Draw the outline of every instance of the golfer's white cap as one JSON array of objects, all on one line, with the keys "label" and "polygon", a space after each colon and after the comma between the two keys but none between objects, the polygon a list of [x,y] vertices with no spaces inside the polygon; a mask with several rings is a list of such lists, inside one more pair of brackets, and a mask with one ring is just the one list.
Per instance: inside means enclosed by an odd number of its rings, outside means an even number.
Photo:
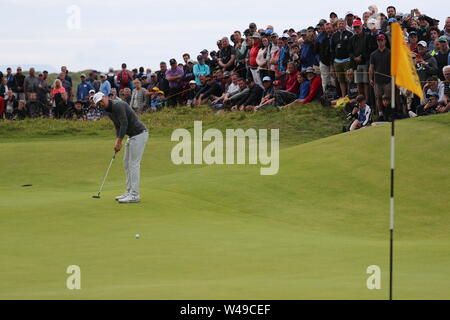
[{"label": "golfer's white cap", "polygon": [[265,76],[262,80],[264,82],[268,81],[272,81],[272,80],[269,76]]},{"label": "golfer's white cap", "polygon": [[97,104],[101,101],[104,95],[102,92],[100,92],[96,93],[93,97],[94,103]]}]

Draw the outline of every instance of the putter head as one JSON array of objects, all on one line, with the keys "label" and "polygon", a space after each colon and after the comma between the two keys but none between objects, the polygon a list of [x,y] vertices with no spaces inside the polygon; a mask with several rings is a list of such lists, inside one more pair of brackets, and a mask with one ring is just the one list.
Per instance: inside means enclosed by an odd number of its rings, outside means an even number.
[{"label": "putter head", "polygon": [[92,196],[92,198],[96,199],[100,199],[102,197],[98,196]]}]

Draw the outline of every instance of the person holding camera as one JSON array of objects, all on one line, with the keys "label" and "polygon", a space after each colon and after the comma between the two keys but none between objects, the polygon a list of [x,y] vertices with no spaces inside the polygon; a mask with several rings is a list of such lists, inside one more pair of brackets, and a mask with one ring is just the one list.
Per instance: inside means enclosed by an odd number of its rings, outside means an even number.
[{"label": "person holding camera", "polygon": [[359,95],[356,99],[357,104],[352,112],[352,116],[356,118],[351,125],[349,131],[353,131],[369,126],[371,122],[371,109],[366,103],[366,99],[364,95]]}]

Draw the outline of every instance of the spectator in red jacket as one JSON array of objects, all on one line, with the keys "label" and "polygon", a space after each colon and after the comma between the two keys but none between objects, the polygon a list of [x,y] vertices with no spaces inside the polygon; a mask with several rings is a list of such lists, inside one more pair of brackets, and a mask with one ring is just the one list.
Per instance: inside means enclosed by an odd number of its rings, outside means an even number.
[{"label": "spectator in red jacket", "polygon": [[314,68],[311,67],[306,70],[306,74],[308,79],[310,83],[310,88],[308,96],[305,99],[298,101],[303,104],[309,103],[318,98],[322,95],[323,91],[322,90],[322,82],[320,76],[316,75]]},{"label": "spectator in red jacket", "polygon": [[299,83],[297,80],[299,71],[296,67],[295,63],[291,62],[287,64],[287,73],[288,73],[286,81],[286,91],[293,93],[297,95],[299,91]]}]

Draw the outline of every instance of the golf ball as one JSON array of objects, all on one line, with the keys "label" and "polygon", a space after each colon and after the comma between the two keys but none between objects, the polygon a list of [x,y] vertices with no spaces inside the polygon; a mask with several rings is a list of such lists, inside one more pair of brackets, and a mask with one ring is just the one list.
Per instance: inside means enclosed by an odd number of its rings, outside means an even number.
[{"label": "golf ball", "polygon": [[135,236],[137,240],[138,239],[141,237],[140,234],[136,234]]}]

